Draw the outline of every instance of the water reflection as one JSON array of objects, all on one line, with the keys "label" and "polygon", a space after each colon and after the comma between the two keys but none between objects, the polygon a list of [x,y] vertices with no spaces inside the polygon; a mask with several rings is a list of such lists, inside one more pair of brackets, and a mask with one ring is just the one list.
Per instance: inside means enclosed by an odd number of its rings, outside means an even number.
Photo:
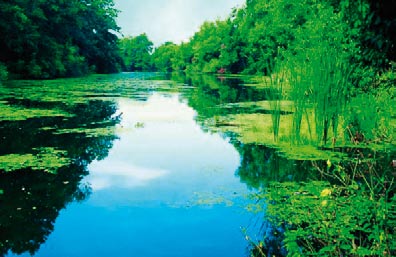
[{"label": "water reflection", "polygon": [[110,150],[106,159],[93,161],[88,167],[90,174],[84,178],[84,183],[90,184],[93,190],[88,200],[81,204],[71,204],[60,216],[56,223],[56,229],[41,248],[37,256],[160,256],[192,256],[245,256],[247,246],[240,228],[249,223],[250,216],[241,211],[246,188],[234,174],[239,164],[240,155],[228,140],[219,135],[204,133],[194,121],[195,111],[184,102],[178,94],[155,93],[144,102],[131,99],[119,99],[117,103],[119,109],[117,113],[122,115],[122,122],[115,127],[118,138]]},{"label": "water reflection", "polygon": [[89,194],[89,188],[84,187],[79,184],[81,177],[87,173],[82,166],[76,165],[71,166],[59,169],[56,176],[37,171],[26,170],[22,170],[9,173],[1,174],[0,186],[3,190],[4,194],[0,196],[1,205],[0,226],[0,241],[1,247],[0,255],[2,256],[10,250],[15,253],[20,254],[24,252],[28,252],[34,254],[45,241],[54,228],[54,223],[61,209],[65,208],[68,203],[75,200],[84,200]]},{"label": "water reflection", "polygon": [[[104,161],[95,161],[90,166],[91,175],[86,178],[92,185],[95,191],[118,188],[130,191],[127,195],[130,201],[147,202],[154,201],[170,205],[177,203],[184,205],[191,205],[197,195],[214,191],[218,194],[229,194],[233,196],[235,192],[244,192],[245,188],[233,175],[239,164],[239,154],[231,144],[219,135],[204,134],[194,120],[195,111],[180,100],[178,94],[166,95],[155,93],[145,103],[129,99],[122,99],[118,101],[119,110],[122,114],[122,121],[117,130],[120,140],[115,143],[108,156]],[[102,202],[107,198],[101,197]]]},{"label": "water reflection", "polygon": [[[83,201],[90,193],[90,188],[81,183],[82,178],[88,174],[86,167],[92,160],[105,158],[116,137],[111,133],[89,135],[79,130],[68,130],[82,127],[100,130],[102,128],[115,125],[119,121],[112,115],[116,112],[116,107],[113,102],[91,101],[84,104],[69,106],[53,103],[51,108],[63,108],[74,115],[70,117],[60,117],[34,118],[17,121],[1,121],[0,126],[0,133],[3,137],[0,141],[0,154],[4,156],[10,155],[15,156],[21,156],[21,160],[34,149],[45,147],[52,149],[60,149],[68,154],[63,157],[72,160],[69,164],[55,170],[53,174],[44,171],[57,159],[56,155],[50,158],[39,160],[35,163],[35,167],[26,166],[22,168],[15,168],[12,172],[0,171],[0,188],[2,192],[0,196],[0,257],[10,251],[17,254],[28,252],[33,255],[47,239],[54,229],[55,222],[61,210],[65,208],[71,201]],[[7,104],[36,106],[46,104],[36,102],[9,100]]]},{"label": "water reflection", "polygon": [[184,95],[188,100],[188,105],[198,112],[198,121],[202,121],[205,119],[213,117],[217,115],[223,115],[241,113],[248,113],[257,112],[256,108],[247,107],[233,106],[232,104],[244,102],[248,102],[259,101],[267,99],[269,93],[267,89],[260,89],[243,85],[243,79],[235,77],[227,78],[218,77],[210,75],[201,75],[193,74],[185,78],[185,83],[195,86],[194,87],[193,91],[188,92]]},{"label": "water reflection", "polygon": [[[223,79],[212,76],[194,76],[180,80],[194,87],[175,87],[168,81],[151,81],[135,80],[132,84],[127,76],[116,83],[129,93],[123,96],[112,91],[111,96],[115,101],[90,100],[72,104],[56,102],[51,104],[50,108],[58,108],[75,115],[68,117],[50,117],[20,121],[0,122],[0,128],[3,138],[0,142],[0,155],[32,153],[32,149],[49,147],[66,151],[67,157],[73,160],[71,164],[58,170],[56,174],[40,172],[28,168],[0,174],[0,188],[5,191],[0,196],[0,204],[5,206],[0,213],[0,242],[3,254],[10,250],[16,253],[30,252],[39,256],[195,256],[245,256],[247,243],[240,227],[253,227],[251,217],[244,209],[247,204],[246,194],[265,188],[273,181],[304,181],[315,175],[311,161],[290,160],[281,156],[276,149],[257,144],[245,144],[227,128],[220,134],[215,133],[221,124],[211,124],[204,121],[229,114],[261,112],[253,104],[243,105],[238,103],[265,100],[268,93],[263,89],[245,86],[240,78]],[[258,241],[265,237],[269,253],[276,255],[284,254],[281,244],[283,236],[281,228],[274,228],[260,216]],[[49,108],[44,101],[6,99],[9,105],[24,107]],[[318,161],[318,165],[326,167],[327,163]],[[265,248],[253,248],[252,252],[260,250]],[[86,199],[81,203],[74,201]]]},{"label": "water reflection", "polygon": [[291,181],[307,181],[310,179],[318,178],[319,174],[315,173],[311,161],[292,160],[284,157],[275,149],[264,145],[252,144],[243,144],[235,140],[234,145],[242,157],[240,165],[236,172],[236,173],[240,178],[243,183],[247,184],[250,188],[259,189],[259,188],[263,189],[272,181],[284,182]]}]

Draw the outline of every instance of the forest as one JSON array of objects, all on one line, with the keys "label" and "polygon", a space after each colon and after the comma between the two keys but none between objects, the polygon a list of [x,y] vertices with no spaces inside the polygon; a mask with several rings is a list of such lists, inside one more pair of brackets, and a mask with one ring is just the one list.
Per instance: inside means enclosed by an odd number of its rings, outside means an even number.
[{"label": "forest", "polygon": [[352,82],[356,87],[365,88],[378,85],[379,80],[391,83],[395,81],[390,71],[395,70],[396,29],[395,6],[392,1],[378,1],[322,0],[318,1],[306,0],[299,1],[285,0],[280,1],[272,0],[248,0],[245,6],[239,9],[234,9],[226,20],[206,21],[189,41],[179,44],[168,42],[155,48],[146,34],[122,38],[119,45],[125,71],[180,71],[204,73],[220,73],[264,75],[271,74],[277,63],[283,63],[291,61],[305,62],[310,54],[319,55],[329,50],[346,65],[353,67]]},{"label": "forest", "polygon": [[5,79],[9,75],[18,78],[50,79],[52,78],[81,76],[90,73],[110,73],[119,72],[121,65],[121,60],[118,49],[118,34],[119,28],[116,23],[115,19],[118,13],[112,0],[53,0],[49,1],[39,0],[12,0],[0,2],[0,49],[0,78]]},{"label": "forest", "polygon": [[178,44],[167,42],[155,48],[146,34],[121,37],[120,30],[116,23],[117,11],[112,0],[32,1],[14,0],[0,2],[0,32],[2,36],[0,40],[0,76],[3,80],[9,75],[24,78],[44,78],[73,77],[85,75],[89,73],[113,73],[121,71],[179,71],[213,73],[233,73],[269,75],[277,62],[308,55],[308,51],[318,53],[331,49],[346,63],[354,67],[353,77],[356,86],[365,87],[378,83],[379,78],[388,81],[387,72],[395,68],[396,45],[396,29],[395,6],[391,0],[383,1],[364,0],[360,1],[340,0],[300,1],[284,0],[280,1],[248,0],[243,7],[234,9],[229,15],[227,19],[205,22],[189,41]]}]

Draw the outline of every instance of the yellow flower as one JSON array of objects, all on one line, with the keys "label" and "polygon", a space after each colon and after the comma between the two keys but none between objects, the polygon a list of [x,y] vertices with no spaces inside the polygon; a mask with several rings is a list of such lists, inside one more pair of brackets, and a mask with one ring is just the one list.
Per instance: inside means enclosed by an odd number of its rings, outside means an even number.
[{"label": "yellow flower", "polygon": [[326,162],[328,167],[330,168],[332,164],[330,160],[328,158],[327,162]]},{"label": "yellow flower", "polygon": [[321,206],[326,206],[328,202],[327,200],[323,200],[321,203]]},{"label": "yellow flower", "polygon": [[330,189],[326,188],[325,190],[324,188],[320,194],[321,197],[323,197],[331,195],[331,193],[332,193]]}]

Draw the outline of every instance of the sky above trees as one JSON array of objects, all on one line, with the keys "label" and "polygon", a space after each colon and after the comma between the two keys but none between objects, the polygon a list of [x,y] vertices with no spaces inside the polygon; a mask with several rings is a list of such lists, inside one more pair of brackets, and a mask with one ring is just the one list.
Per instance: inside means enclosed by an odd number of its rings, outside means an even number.
[{"label": "sky above trees", "polygon": [[118,24],[121,28],[121,31],[124,36],[136,36],[145,32],[150,40],[157,46],[167,41],[171,41],[175,43],[186,41],[197,31],[204,21],[208,20],[212,21],[218,18],[224,18],[231,13],[232,8],[242,6],[246,0],[143,0],[115,0],[116,8],[121,11],[118,17]]}]

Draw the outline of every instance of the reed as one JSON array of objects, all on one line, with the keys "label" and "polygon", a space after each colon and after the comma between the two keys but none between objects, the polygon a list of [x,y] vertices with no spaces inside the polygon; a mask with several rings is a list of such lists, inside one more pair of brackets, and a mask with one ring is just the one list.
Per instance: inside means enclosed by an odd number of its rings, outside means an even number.
[{"label": "reed", "polygon": [[[326,44],[322,44],[322,46],[317,46],[313,49],[289,57],[285,63],[284,69],[288,71],[288,79],[290,86],[290,97],[294,104],[294,110],[291,137],[294,143],[298,144],[302,143],[301,132],[301,125],[304,118],[306,122],[310,141],[315,144],[326,145],[330,140],[334,144],[337,139],[340,116],[343,114],[348,97],[348,90],[350,87],[349,78],[351,70],[343,59],[339,57],[336,49]],[[313,127],[315,127],[315,136],[313,133]]]},{"label": "reed", "polygon": [[274,139],[275,142],[278,142],[279,138],[280,119],[282,112],[282,108],[281,106],[284,99],[284,92],[285,84],[287,80],[285,70],[280,69],[275,60],[274,62],[269,62],[268,65],[269,70],[271,70],[274,72],[266,78],[265,83],[268,84],[267,97],[269,101],[271,118],[272,122],[272,127]]}]

